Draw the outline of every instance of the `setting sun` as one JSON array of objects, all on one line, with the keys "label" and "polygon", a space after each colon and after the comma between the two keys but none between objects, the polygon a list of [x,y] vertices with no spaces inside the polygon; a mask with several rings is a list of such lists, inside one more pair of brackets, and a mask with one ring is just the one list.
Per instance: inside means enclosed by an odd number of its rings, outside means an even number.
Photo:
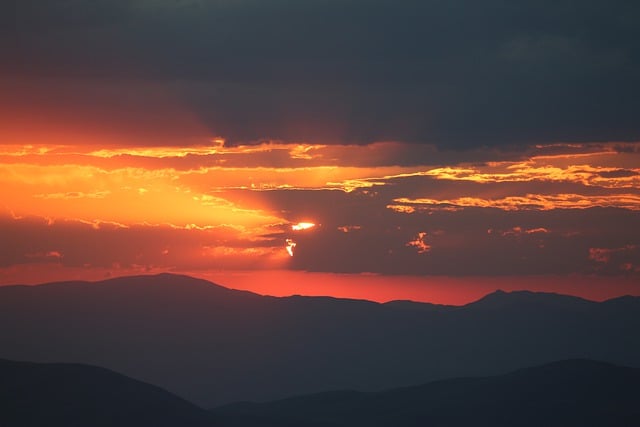
[{"label": "setting sun", "polygon": [[316,224],[309,222],[302,222],[295,224],[291,227],[293,231],[297,231],[306,230],[312,228],[316,226]]}]

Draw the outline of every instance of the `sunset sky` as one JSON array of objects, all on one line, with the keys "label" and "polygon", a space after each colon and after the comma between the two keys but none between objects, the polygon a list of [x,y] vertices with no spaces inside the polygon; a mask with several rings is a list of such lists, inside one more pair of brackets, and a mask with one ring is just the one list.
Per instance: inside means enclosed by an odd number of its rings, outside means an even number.
[{"label": "sunset sky", "polygon": [[628,1],[500,1],[228,0],[22,0],[15,5],[0,5],[0,285],[153,273],[168,271],[208,278],[222,285],[274,295],[309,294],[386,300],[405,299],[457,304],[469,302],[497,288],[553,291],[603,299],[624,294],[640,295],[640,212],[640,6]]}]

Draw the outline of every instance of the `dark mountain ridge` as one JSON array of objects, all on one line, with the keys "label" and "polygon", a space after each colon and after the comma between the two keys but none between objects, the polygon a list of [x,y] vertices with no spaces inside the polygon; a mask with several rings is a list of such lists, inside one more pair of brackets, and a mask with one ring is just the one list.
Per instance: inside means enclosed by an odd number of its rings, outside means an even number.
[{"label": "dark mountain ridge", "polygon": [[266,426],[322,426],[327,427],[350,426],[419,426],[430,425],[463,426],[587,426],[636,426],[640,421],[640,369],[627,368],[588,360],[566,360],[532,368],[522,369],[502,376],[449,379],[416,386],[370,393],[350,391],[339,391],[300,396],[268,403],[238,403],[217,408],[211,411],[221,425],[241,427]]},{"label": "dark mountain ridge", "polygon": [[94,283],[70,282],[31,286],[0,287],[0,357],[41,362],[73,362],[102,366],[162,387],[206,408],[238,400],[267,400],[322,390],[341,389],[376,390],[452,377],[490,375],[560,359],[587,358],[638,367],[640,363],[640,340],[636,339],[640,324],[640,297],[626,297],[600,303],[560,295],[523,292],[497,292],[466,306],[441,306],[409,302],[375,303],[367,301],[312,297],[277,298],[224,288],[203,280],[177,275],[166,275],[123,277]]},{"label": "dark mountain ridge", "polygon": [[458,378],[378,392],[334,391],[300,396],[264,403],[241,402],[216,408],[207,412],[159,388],[98,367],[76,364],[41,364],[0,360],[0,425],[7,427],[65,426],[134,427],[178,426],[185,427],[265,427],[272,426],[285,427],[394,426],[405,427],[428,425],[509,427],[514,426],[552,426],[577,427],[606,425],[611,427],[636,426],[640,420],[640,370],[587,360],[567,360],[520,370],[499,376]]},{"label": "dark mountain ridge", "polygon": [[195,427],[211,425],[210,415],[200,408],[157,387],[137,381],[103,368],[78,364],[41,364],[0,360],[0,425],[5,427],[52,426],[102,426],[106,427],[147,426],[171,427],[176,426]]}]

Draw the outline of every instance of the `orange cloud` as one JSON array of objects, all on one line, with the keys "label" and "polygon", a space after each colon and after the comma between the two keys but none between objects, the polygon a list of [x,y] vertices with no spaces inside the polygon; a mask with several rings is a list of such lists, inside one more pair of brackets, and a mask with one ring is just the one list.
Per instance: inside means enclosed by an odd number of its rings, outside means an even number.
[{"label": "orange cloud", "polygon": [[[640,160],[640,156],[635,152],[625,153],[618,152],[615,145],[611,144],[606,146],[598,146],[601,151],[591,151],[588,146],[574,145],[574,150],[582,149],[587,152],[576,152],[553,155],[533,155],[527,158],[515,161],[500,161],[488,162],[483,165],[461,165],[440,167],[427,170],[421,174],[441,180],[460,180],[481,183],[516,182],[568,182],[577,183],[587,186],[593,186],[607,188],[640,188],[640,168],[636,167]],[[539,148],[549,148],[549,146]]]},{"label": "orange cloud", "polygon": [[32,195],[34,198],[49,199],[71,199],[90,198],[94,199],[103,198],[107,197],[110,193],[110,191],[100,191],[92,193],[76,192],[55,193],[37,194]]},{"label": "orange cloud", "polygon": [[518,226],[510,228],[512,229],[502,231],[498,230],[488,229],[486,234],[492,234],[496,233],[503,237],[508,236],[516,236],[538,234],[546,234],[550,232],[549,230],[543,227],[540,227],[528,229],[523,228]]},{"label": "orange cloud", "polygon": [[359,225],[348,225],[344,226],[340,226],[336,228],[343,233],[347,233],[359,230],[361,230],[362,227]]},{"label": "orange cloud", "polygon": [[589,259],[596,262],[603,263],[608,263],[611,259],[614,254],[619,253],[626,253],[631,252],[637,250],[640,246],[636,245],[625,245],[624,247],[610,248],[589,248]]},{"label": "orange cloud", "polygon": [[29,259],[37,259],[49,262],[53,260],[63,258],[63,254],[59,251],[53,249],[52,251],[29,253],[25,253],[25,257]]},{"label": "orange cloud", "polygon": [[[439,208],[443,206],[457,208],[479,207],[484,208],[495,208],[507,211],[526,210],[582,209],[597,207],[612,207],[633,210],[640,210],[640,195],[630,194],[596,195],[598,196],[574,194],[543,195],[539,194],[528,194],[524,196],[512,196],[493,199],[476,197],[460,197],[455,199],[409,198],[398,198],[393,200],[396,204],[389,208],[399,212],[413,213],[417,208],[431,209],[432,207]],[[407,209],[401,206],[409,207]]]},{"label": "orange cloud", "polygon": [[431,246],[425,242],[427,236],[427,232],[419,232],[414,239],[406,243],[406,246],[415,248],[419,254],[427,253],[431,250]]},{"label": "orange cloud", "polygon": [[609,248],[593,247],[589,248],[588,259],[596,264],[593,269],[597,272],[612,274],[619,274],[632,275],[636,273],[640,273],[640,264],[639,260],[640,254],[640,245],[636,244],[628,244],[624,246]]},{"label": "orange cloud", "polygon": [[0,194],[7,208],[17,215],[39,215],[54,218],[72,218],[85,221],[113,222],[128,225],[136,223],[169,224],[184,226],[191,224],[201,227],[214,226],[222,224],[236,224],[248,227],[257,227],[286,222],[265,208],[244,208],[240,199],[232,201],[203,192],[205,185],[204,180],[197,186],[181,181],[185,175],[169,169],[153,170],[130,168],[107,170],[90,166],[45,166],[14,164],[0,166]]}]

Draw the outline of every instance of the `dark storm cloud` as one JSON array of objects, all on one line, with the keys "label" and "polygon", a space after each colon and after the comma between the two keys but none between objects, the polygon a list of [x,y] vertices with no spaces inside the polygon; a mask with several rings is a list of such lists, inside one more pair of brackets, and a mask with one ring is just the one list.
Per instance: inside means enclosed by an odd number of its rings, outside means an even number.
[{"label": "dark storm cloud", "polygon": [[[140,0],[121,1],[23,0],[10,15],[16,18],[6,26],[2,47],[6,75],[93,79],[96,84],[118,81],[135,92],[135,79],[162,81],[213,133],[235,141],[251,141],[265,138],[319,142],[346,142],[365,143],[378,140],[399,140],[461,147],[558,141],[637,140],[640,136],[636,113],[640,105],[640,26],[640,4],[627,1],[452,1],[276,0],[272,1]],[[144,109],[137,104],[130,112],[133,118]],[[82,100],[72,107],[83,108]]]}]

